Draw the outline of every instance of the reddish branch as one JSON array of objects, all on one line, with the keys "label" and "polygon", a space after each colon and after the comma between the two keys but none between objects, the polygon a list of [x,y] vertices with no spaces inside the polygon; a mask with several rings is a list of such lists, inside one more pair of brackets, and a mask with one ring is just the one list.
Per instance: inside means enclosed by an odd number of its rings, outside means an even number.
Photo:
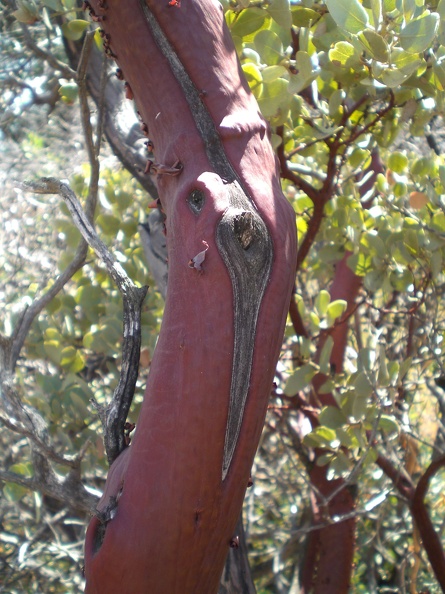
[{"label": "reddish branch", "polygon": [[442,541],[436,531],[429,514],[425,500],[431,480],[439,470],[445,467],[445,454],[431,463],[419,480],[415,488],[410,477],[404,469],[395,467],[392,462],[383,456],[379,455],[376,462],[379,466],[392,481],[394,485],[403,497],[407,499],[412,515],[414,521],[418,529],[422,539],[424,548],[436,577],[443,591],[445,591],[445,556]]},{"label": "reddish branch", "polygon": [[[284,140],[277,149],[277,153],[280,165],[281,173],[282,178],[288,180],[301,190],[313,201],[314,207],[313,212],[308,224],[308,228],[304,238],[299,248],[297,258],[297,271],[300,269],[302,264],[305,260],[314,242],[322,222],[324,209],[325,204],[332,198],[332,187],[330,182],[325,182],[323,188],[319,190],[315,188],[300,176],[298,175],[289,168],[287,157],[284,151]],[[277,127],[277,134],[283,138],[284,131],[283,127]]]},{"label": "reddish branch", "polygon": [[308,337],[308,333],[305,327],[302,319],[296,302],[295,295],[292,295],[291,298],[289,310],[289,314],[296,336]]},{"label": "reddish branch", "polygon": [[158,175],[166,169],[156,169],[160,201],[166,218],[169,270],[167,297],[162,328],[150,368],[145,397],[132,442],[111,466],[103,498],[87,532],[85,565],[88,594],[212,594],[216,592],[230,544],[238,543],[235,530],[264,420],[282,339],[296,265],[295,216],[282,194],[266,126],[242,73],[220,3],[215,0],[195,0],[173,5],[166,0],[106,0],[91,0],[90,11],[100,18],[108,42],[139,109],[145,130],[152,140],[155,160],[179,175]]},{"label": "reddish branch", "polygon": [[[310,533],[308,545],[308,556],[305,561],[302,577],[302,593],[311,592],[315,594],[335,594],[348,591],[350,583],[355,543],[355,518]],[[331,301],[342,299],[347,302],[347,309],[344,317],[329,332],[334,344],[330,360],[331,366],[338,373],[342,373],[349,329],[349,320],[356,307],[356,300],[362,285],[362,277],[357,276],[347,264],[351,253],[346,253],[336,267],[334,278],[330,290]],[[327,467],[314,465],[309,474],[314,490],[312,497],[312,509],[315,523],[321,523],[320,518],[321,514],[329,518],[351,514],[355,507],[355,494],[342,479],[331,481],[327,479]],[[313,392],[311,396],[311,404],[315,406],[337,406],[336,401],[331,393],[321,393],[320,388],[326,381],[326,376],[319,374],[313,380]],[[332,142],[328,168],[330,172],[322,190],[328,195],[334,191],[333,183],[336,145]],[[368,181],[360,186],[360,191],[363,196],[369,189],[381,167],[378,155],[374,155],[371,166],[373,174]],[[320,356],[328,334],[323,332],[318,341],[316,359]],[[322,453],[315,451],[316,457]],[[341,550],[337,545],[342,542]]]},{"label": "reddish branch", "polygon": [[[340,523],[321,529],[310,534],[308,544],[309,555],[305,562],[302,577],[302,594],[309,592],[316,594],[335,594],[348,591],[350,581],[355,541],[355,520],[351,518]],[[324,523],[326,519],[351,513],[355,506],[354,494],[341,479],[332,481],[327,479],[327,467],[314,465],[310,473],[310,479],[315,491],[312,496],[312,509],[315,523]],[[331,300],[344,299],[348,302],[348,309],[353,307],[361,285],[361,278],[357,277],[347,265],[347,259],[350,254],[346,254],[337,266],[333,283],[330,290]],[[349,318],[336,325],[331,333],[334,343],[331,359],[331,364],[339,374],[342,371],[349,327]],[[336,406],[336,401],[331,393],[323,394],[319,390],[327,378],[319,373],[313,380],[314,390],[311,401],[313,405],[318,404]],[[317,348],[317,357],[319,357],[327,335],[321,336]],[[342,542],[341,550],[337,545]],[[317,456],[324,452],[315,452]]]}]

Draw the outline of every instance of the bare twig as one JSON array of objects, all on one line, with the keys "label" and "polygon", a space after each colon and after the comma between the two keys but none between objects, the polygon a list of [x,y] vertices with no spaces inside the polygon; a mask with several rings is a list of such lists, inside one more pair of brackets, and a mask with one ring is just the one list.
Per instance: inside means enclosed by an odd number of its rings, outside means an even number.
[{"label": "bare twig", "polygon": [[17,363],[18,358],[29,331],[31,325],[36,317],[62,289],[66,284],[83,264],[88,250],[88,244],[81,242],[72,261],[62,273],[57,277],[52,285],[41,298],[36,300],[23,312],[20,323],[15,327],[14,339],[11,343],[10,360],[8,366],[11,372],[13,372]]},{"label": "bare twig", "polygon": [[49,64],[56,70],[60,72],[66,79],[76,79],[76,72],[67,65],[56,58],[54,54],[47,52],[38,46],[33,39],[26,25],[20,22],[20,24],[23,34],[25,44],[36,56]]},{"label": "bare twig", "polygon": [[79,481],[75,483],[67,478],[62,481],[54,474],[43,482],[33,477],[28,477],[11,471],[7,471],[0,469],[0,480],[20,485],[32,491],[39,491],[64,503],[72,509],[76,509],[89,514],[94,513],[98,501],[98,497],[88,492]]},{"label": "bare twig", "polygon": [[124,432],[124,427],[133,396],[138,374],[139,359],[141,336],[141,307],[147,291],[147,287],[137,288],[133,283],[124,270],[98,236],[91,223],[86,216],[75,193],[65,184],[54,178],[42,178],[37,182],[26,182],[19,184],[22,189],[42,194],[58,194],[63,198],[77,227],[87,242],[105,264],[110,275],[118,287],[122,295],[124,304],[123,327],[123,349],[121,373],[119,383],[108,406],[104,407],[97,406],[104,429],[105,435],[105,445],[110,465],[126,447]]},{"label": "bare twig", "polygon": [[[100,149],[100,134],[97,139],[96,145],[94,145],[92,128],[90,118],[90,111],[88,105],[86,84],[85,79],[89,56],[92,48],[94,32],[90,32],[86,35],[77,75],[81,108],[81,118],[87,150],[91,167],[91,172],[88,195],[85,205],[85,210],[88,220],[92,222],[97,202],[98,186],[100,167],[98,156]],[[24,311],[19,323],[16,325],[14,338],[11,342],[10,371],[13,372],[25,340],[34,319],[60,291],[84,263],[88,250],[88,243],[81,238],[73,260],[59,276],[53,284],[41,298],[36,300]],[[25,26],[26,34],[32,42],[31,37]],[[101,127],[98,122],[98,132],[101,132]]]},{"label": "bare twig", "polygon": [[[78,68],[77,80],[79,91],[79,97],[81,112],[81,119],[91,171],[89,187],[89,197],[97,195],[100,168],[98,159],[100,144],[100,136],[97,140],[97,146],[95,145],[93,135],[93,129],[91,124],[90,111],[88,103],[88,95],[86,83],[86,76],[89,59],[94,41],[94,30],[86,33]],[[87,217],[91,221],[94,214],[96,199],[94,199],[92,204],[88,205]]]}]

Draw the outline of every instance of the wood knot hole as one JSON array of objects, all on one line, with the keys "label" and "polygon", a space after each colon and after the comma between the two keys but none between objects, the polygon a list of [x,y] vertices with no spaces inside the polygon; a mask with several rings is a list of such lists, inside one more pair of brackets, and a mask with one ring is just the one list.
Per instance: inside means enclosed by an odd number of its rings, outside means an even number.
[{"label": "wood knot hole", "polygon": [[241,245],[241,246],[245,251],[250,247],[253,242],[255,238],[255,234],[254,217],[252,213],[247,211],[242,212],[242,213],[235,215],[233,223],[234,227],[233,227],[235,236]]},{"label": "wood knot hole", "polygon": [[187,196],[187,201],[192,211],[196,214],[200,214],[204,206],[205,200],[205,195],[201,190],[195,189]]}]

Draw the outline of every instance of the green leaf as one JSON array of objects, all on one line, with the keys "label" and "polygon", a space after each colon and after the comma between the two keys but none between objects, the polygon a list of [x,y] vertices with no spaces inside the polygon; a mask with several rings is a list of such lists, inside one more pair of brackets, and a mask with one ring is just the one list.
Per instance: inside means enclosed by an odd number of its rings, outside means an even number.
[{"label": "green leaf", "polygon": [[272,0],[267,9],[267,11],[275,22],[279,25],[285,29],[290,29],[292,25],[292,16],[290,10],[290,4],[289,0]]},{"label": "green leaf", "polygon": [[318,366],[312,363],[307,363],[295,371],[287,380],[286,385],[284,389],[284,393],[289,396],[295,395],[298,392],[306,387],[310,383],[312,379],[318,371]]},{"label": "green leaf", "polygon": [[317,466],[321,467],[326,465],[330,463],[333,458],[334,458],[335,454],[334,452],[328,452],[318,456],[317,457],[315,462]]},{"label": "green leaf", "polygon": [[402,0],[402,8],[403,12],[404,20],[408,22],[413,16],[416,9],[416,0]]},{"label": "green leaf", "polygon": [[339,27],[352,34],[357,34],[364,30],[368,26],[369,20],[368,14],[358,0],[326,0],[326,5],[331,16]]},{"label": "green leaf", "polygon": [[399,39],[401,47],[409,53],[417,53],[425,51],[429,47],[430,47],[436,34],[439,23],[439,15],[436,13],[428,13],[423,16],[408,22],[401,30]]},{"label": "green leaf", "polygon": [[42,13],[42,18],[45,25],[50,31],[53,30],[53,26],[51,21],[48,8],[44,7],[43,6]]},{"label": "green leaf", "polygon": [[365,49],[370,55],[373,58],[381,62],[387,63],[389,57],[389,48],[387,43],[385,39],[380,35],[374,31],[370,29],[365,29],[359,36],[359,40],[362,44]]},{"label": "green leaf", "polygon": [[277,115],[281,112],[287,112],[291,98],[287,91],[289,82],[281,77],[266,85],[263,82],[263,88],[261,96],[258,100],[259,105],[262,112],[265,117],[273,117]]},{"label": "green leaf", "polygon": [[370,0],[370,3],[374,22],[374,26],[377,30],[382,20],[382,0]]},{"label": "green leaf", "polygon": [[59,365],[61,358],[61,354],[60,343],[54,339],[49,341],[44,341],[44,349],[47,355],[52,362]]},{"label": "green leaf", "polygon": [[332,336],[328,336],[322,349],[319,360],[320,372],[328,376],[330,372],[330,359],[334,343]]},{"label": "green leaf", "polygon": [[250,48],[246,47],[244,47],[241,56],[241,60],[248,60],[246,61],[252,62],[258,66],[260,66],[261,62],[259,54],[254,50]]},{"label": "green leaf", "polygon": [[320,327],[320,320],[318,316],[317,316],[315,312],[310,312],[309,314],[309,318],[312,332],[318,332],[318,331]]},{"label": "green leaf", "polygon": [[350,166],[354,169],[361,167],[362,169],[366,168],[365,163],[370,158],[371,154],[369,150],[358,147],[355,147],[351,154],[348,158],[348,162]]},{"label": "green leaf", "polygon": [[[315,72],[311,72],[310,76],[306,76],[304,73],[307,68],[307,64],[304,65],[300,71],[301,64],[297,62],[297,66],[298,74],[291,74],[288,87],[288,92],[293,94],[297,94],[310,85],[310,84],[317,76]],[[307,52],[298,52],[298,54],[304,54]],[[298,61],[298,55],[297,58]]]},{"label": "green leaf", "polygon": [[334,65],[346,66],[348,62],[356,53],[354,46],[348,42],[344,41],[339,41],[341,42],[336,43],[334,47],[329,52],[329,58]]},{"label": "green leaf", "polygon": [[325,441],[326,445],[330,445],[336,442],[337,440],[337,436],[335,431],[325,426],[319,426],[314,430],[316,434],[320,437]]},{"label": "green leaf", "polygon": [[69,366],[74,360],[76,356],[76,350],[73,346],[69,346],[62,349],[60,356],[60,365],[63,366]]},{"label": "green leaf", "polygon": [[70,364],[68,368],[70,372],[75,373],[79,373],[85,366],[85,360],[80,351],[78,350],[77,349],[75,357],[71,364]]},{"label": "green leaf", "polygon": [[111,236],[115,237],[118,232],[120,228],[120,220],[116,217],[110,214],[102,213],[97,217],[96,221],[101,230],[107,235],[111,235]]},{"label": "green leaf", "polygon": [[394,417],[388,415],[382,414],[379,420],[378,427],[385,433],[389,436],[396,437],[399,433],[400,428],[398,424]]},{"label": "green leaf", "polygon": [[296,54],[296,64],[299,74],[308,81],[312,80],[314,74],[312,62],[309,54],[305,51],[298,51]]},{"label": "green leaf", "polygon": [[242,11],[229,27],[232,34],[234,36],[244,37],[253,33],[262,27],[267,17],[267,14],[264,10],[254,7]]},{"label": "green leaf", "polygon": [[366,254],[361,252],[357,254],[353,254],[349,257],[347,261],[348,267],[350,267],[357,276],[365,276],[372,268],[372,261],[370,257]]},{"label": "green leaf", "polygon": [[320,424],[329,428],[336,430],[342,426],[347,424],[347,419],[343,412],[338,408],[334,406],[327,406],[322,409],[319,415],[319,420]]},{"label": "green leaf", "polygon": [[352,463],[340,449],[330,463],[327,473],[327,479],[332,480],[346,477],[350,472],[352,467]]},{"label": "green leaf", "polygon": [[[100,35],[101,30],[100,28],[96,28],[94,34],[94,39],[96,46],[100,52],[104,50],[103,40],[101,34]],[[106,189],[105,192],[106,194]]]},{"label": "green leaf", "polygon": [[399,174],[402,174],[408,166],[408,160],[407,156],[403,153],[396,151],[391,153],[388,159],[387,166],[393,171]]},{"label": "green leaf", "polygon": [[71,408],[75,414],[76,418],[83,420],[87,419],[89,416],[89,412],[83,398],[75,391],[71,391],[69,395],[70,400]]},{"label": "green leaf", "polygon": [[348,448],[355,448],[359,445],[357,440],[354,434],[351,434],[351,430],[349,426],[347,430],[341,427],[337,427],[336,432],[337,436],[340,441],[342,446]]},{"label": "green leaf", "polygon": [[92,24],[88,21],[80,19],[74,19],[65,23],[61,27],[64,35],[67,39],[75,41],[80,39],[83,35],[85,30]]},{"label": "green leaf", "polygon": [[326,441],[323,437],[318,435],[315,431],[312,431],[303,438],[303,442],[305,446],[312,448],[316,448],[324,446],[326,446]]},{"label": "green leaf", "polygon": [[329,113],[330,117],[334,117],[339,114],[342,106],[346,97],[346,92],[342,89],[336,89],[332,94],[329,100]]},{"label": "green leaf", "polygon": [[43,0],[42,2],[44,6],[48,6],[46,7],[53,9],[51,10],[57,11],[61,10],[61,4],[59,0]]},{"label": "green leaf", "polygon": [[317,310],[318,316],[322,317],[326,315],[327,309],[330,303],[330,295],[328,291],[322,289],[318,294],[315,299],[315,306]]},{"label": "green leaf", "polygon": [[68,82],[60,86],[58,91],[62,101],[69,105],[73,104],[77,98],[78,94],[78,85],[74,82]]},{"label": "green leaf", "polygon": [[400,383],[404,378],[413,364],[413,357],[409,357],[403,361],[400,365],[397,382]]},{"label": "green leaf", "polygon": [[367,376],[364,372],[359,372],[356,377],[354,381],[354,387],[356,392],[356,396],[360,398],[360,397],[366,399],[371,396],[372,392],[373,392],[373,388]]},{"label": "green leaf", "polygon": [[342,315],[346,311],[347,305],[347,301],[339,299],[332,302],[328,305],[326,313],[330,320],[334,321]]},{"label": "green leaf", "polygon": [[76,293],[76,300],[81,306],[86,316],[91,320],[95,320],[98,314],[103,311],[104,306],[103,305],[104,294],[100,287],[89,285],[80,286]]},{"label": "green leaf", "polygon": [[291,8],[292,20],[292,25],[299,27],[310,27],[313,22],[319,18],[319,14],[315,10],[301,6],[296,6]]},{"label": "green leaf", "polygon": [[356,422],[362,421],[365,418],[368,407],[368,400],[364,396],[356,395],[352,402],[352,409],[351,411],[353,419]]},{"label": "green leaf", "polygon": [[259,69],[255,64],[250,62],[242,64],[242,69],[246,78],[250,88],[257,99],[261,96],[262,88],[262,74]]},{"label": "green leaf", "polygon": [[[281,77],[287,73],[287,69],[283,66],[279,65],[272,65],[274,66],[269,66],[263,69],[260,74],[261,82],[263,79],[265,83],[270,83]],[[243,68],[244,70],[244,65]]]},{"label": "green leaf", "polygon": [[22,23],[31,25],[38,21],[40,18],[37,6],[33,0],[16,0],[17,10],[11,13],[16,19],[16,20]]},{"label": "green leaf", "polygon": [[383,84],[389,88],[395,88],[400,86],[403,82],[409,78],[410,74],[406,74],[402,71],[396,68],[391,67],[384,70],[381,75],[380,79]]},{"label": "green leaf", "polygon": [[412,164],[410,168],[410,173],[411,171],[412,176],[418,177],[425,177],[432,174],[434,167],[434,159],[427,157],[422,157],[415,160]]},{"label": "green leaf", "polygon": [[[22,486],[15,483],[10,482],[6,482],[3,488],[3,492],[6,498],[7,499],[12,502],[17,502],[30,491]],[[18,463],[9,467],[9,471],[27,478],[31,478],[33,476],[32,465],[29,463]]]},{"label": "green leaf", "polygon": [[282,57],[283,49],[282,43],[277,34],[269,30],[261,30],[255,35],[254,42],[255,48],[260,55],[262,62],[263,62],[269,65],[274,65],[281,61]]}]

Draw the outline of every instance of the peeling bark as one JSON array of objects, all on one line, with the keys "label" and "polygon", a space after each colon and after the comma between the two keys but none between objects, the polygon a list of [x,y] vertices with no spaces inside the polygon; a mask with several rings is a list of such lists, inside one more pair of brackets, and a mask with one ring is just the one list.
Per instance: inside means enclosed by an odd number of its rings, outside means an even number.
[{"label": "peeling bark", "polygon": [[[109,1],[105,12],[96,1],[91,3],[96,15],[105,15],[103,26],[154,145],[159,196],[166,218],[169,269],[168,288],[164,318],[134,439],[111,467],[103,499],[87,531],[85,564],[88,594],[131,592],[135,594],[210,594],[217,591],[226,556],[234,534],[264,418],[282,338],[294,273],[296,253],[294,213],[282,195],[266,125],[243,77],[219,2],[208,0],[184,1],[180,9],[160,0],[147,3]],[[177,176],[161,175],[177,169]]]}]

